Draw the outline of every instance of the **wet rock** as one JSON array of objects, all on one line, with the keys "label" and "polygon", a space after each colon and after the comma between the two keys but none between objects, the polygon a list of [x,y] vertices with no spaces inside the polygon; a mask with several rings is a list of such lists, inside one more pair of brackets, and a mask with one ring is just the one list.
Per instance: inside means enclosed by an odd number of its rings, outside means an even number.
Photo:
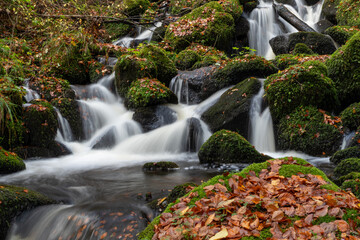
[{"label": "wet rock", "polygon": [[169,108],[168,107],[159,105],[160,106],[144,107],[136,109],[134,114],[133,116],[133,120],[137,121],[142,127],[145,132],[147,132],[158,128],[172,123],[176,121],[177,117],[176,112]]},{"label": "wet rock", "polygon": [[322,11],[321,15],[325,17],[325,19],[336,25],[337,25],[336,15],[337,9],[337,5],[339,4],[339,0],[325,0],[323,4]]},{"label": "wet rock", "polygon": [[62,144],[55,141],[54,141],[48,145],[50,146],[46,148],[44,147],[32,146],[27,146],[19,147],[13,150],[22,158],[28,160],[28,159],[49,158],[62,156],[66,155],[71,154],[71,152],[67,147]]},{"label": "wet rock", "polygon": [[204,134],[202,128],[201,124],[199,119],[195,118],[191,118],[187,120],[188,128],[188,135],[186,147],[186,151],[191,152],[197,152],[200,148],[202,144],[203,134]]},{"label": "wet rock", "polygon": [[178,169],[179,167],[176,163],[168,161],[162,161],[158,162],[151,162],[144,164],[142,169],[143,169],[144,172],[161,172],[172,171]]},{"label": "wet rock", "polygon": [[115,130],[114,126],[113,128],[109,129],[104,135],[99,138],[93,146],[92,148],[95,149],[103,149],[110,148],[114,146],[115,146],[116,142],[116,136],[114,132]]},{"label": "wet rock", "polygon": [[325,31],[329,28],[334,26],[334,24],[329,21],[325,19],[323,20],[319,20],[321,21],[317,22],[315,27],[318,33],[319,32],[324,34],[328,34]]},{"label": "wet rock", "polygon": [[317,4],[320,0],[305,0],[305,3],[310,6]]}]

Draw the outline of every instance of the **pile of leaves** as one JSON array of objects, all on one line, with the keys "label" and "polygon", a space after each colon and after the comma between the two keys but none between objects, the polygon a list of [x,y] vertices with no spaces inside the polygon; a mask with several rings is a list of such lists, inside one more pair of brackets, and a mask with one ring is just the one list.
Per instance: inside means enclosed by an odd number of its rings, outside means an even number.
[{"label": "pile of leaves", "polygon": [[324,185],[329,184],[320,176],[316,175],[299,173],[290,177],[280,176],[279,171],[283,164],[299,165],[295,159],[289,158],[288,160],[280,159],[271,160],[268,168],[261,170],[258,177],[252,170],[244,177],[235,174],[226,182],[221,180],[215,184],[204,187],[206,196],[194,202],[193,200],[198,198],[198,192],[193,192],[181,198],[179,202],[170,208],[171,212],[162,214],[159,224],[155,226],[155,233],[152,239],[208,239],[245,239],[249,237],[257,237],[264,239],[359,239],[360,229],[360,218],[358,213],[360,206],[360,201],[352,194],[344,191],[338,192],[331,190],[324,189]]}]

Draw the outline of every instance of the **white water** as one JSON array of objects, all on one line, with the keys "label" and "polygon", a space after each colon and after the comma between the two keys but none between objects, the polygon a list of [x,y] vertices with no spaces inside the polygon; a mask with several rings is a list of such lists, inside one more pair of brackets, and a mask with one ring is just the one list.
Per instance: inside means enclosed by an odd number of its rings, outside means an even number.
[{"label": "white water", "polygon": [[57,112],[57,117],[59,125],[56,138],[57,141],[71,141],[74,139],[73,135],[69,122],[65,119],[57,108],[55,108],[56,114]]},{"label": "white water", "polygon": [[187,104],[189,103],[189,97],[188,86],[188,82],[185,80],[181,78],[181,75],[177,75],[171,80],[170,84],[170,88],[176,95],[179,101],[179,102]]},{"label": "white water", "polygon": [[27,103],[28,103],[33,100],[36,99],[40,99],[40,95],[35,91],[31,89],[30,90],[29,83],[29,79],[26,79],[24,82],[24,86],[22,87],[26,90],[26,94],[25,97],[24,97]]},{"label": "white water", "polygon": [[261,82],[261,88],[258,94],[253,97],[251,104],[250,111],[249,116],[250,114],[250,124],[251,128],[250,141],[252,145],[254,145],[257,150],[261,152],[275,152],[275,139],[272,119],[269,107],[266,107],[264,111],[263,108],[264,99],[263,101],[264,89],[263,87],[265,79],[259,79]]}]

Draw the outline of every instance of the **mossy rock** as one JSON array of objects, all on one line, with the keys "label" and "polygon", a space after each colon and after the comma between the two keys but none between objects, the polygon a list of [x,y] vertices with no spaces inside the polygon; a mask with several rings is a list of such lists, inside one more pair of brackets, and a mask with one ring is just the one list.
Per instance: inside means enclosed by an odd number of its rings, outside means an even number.
[{"label": "mossy rock", "polygon": [[14,79],[7,77],[0,77],[0,94],[3,96],[8,97],[8,98],[11,102],[12,103],[16,105],[20,105],[21,106],[23,102],[23,98],[26,94],[26,92],[22,87],[18,86],[14,80]]},{"label": "mossy rock", "polygon": [[331,22],[336,25],[337,23],[336,16],[337,8],[341,0],[324,0],[324,2],[322,8],[322,14],[325,18]]},{"label": "mossy rock", "polygon": [[357,129],[354,136],[351,139],[347,147],[351,147],[355,146],[360,147],[360,127],[358,128]]},{"label": "mossy rock", "polygon": [[[206,193],[204,187],[212,185],[219,183],[227,187],[227,189],[230,189],[229,184],[229,179],[236,175],[244,178],[252,172],[257,176],[259,176],[260,172],[265,169],[269,169],[270,165],[270,161],[277,161],[276,159],[260,163],[256,163],[252,164],[245,168],[240,172],[215,176],[215,177],[193,189],[191,192],[187,193],[184,197],[190,196],[192,194],[196,197],[191,198],[189,203],[187,204],[190,208],[196,204],[194,203],[202,198],[207,198]],[[302,159],[298,158],[289,157],[287,158],[283,158],[284,162],[281,166],[279,170],[279,175],[285,177],[289,178],[293,175],[301,174],[305,175],[309,174],[321,176],[327,183],[320,186],[320,188],[328,189],[326,191],[340,191],[339,187],[329,180],[326,174],[306,161]],[[154,232],[154,226],[160,223],[160,215],[148,225],[146,229],[139,234],[138,239],[143,240],[149,240],[153,238]],[[241,239],[254,240],[264,240],[272,237],[272,233],[270,231],[268,227],[260,232],[260,237],[244,237]],[[180,201],[179,199],[173,203],[169,204],[163,213],[172,213],[171,209],[174,205]],[[347,214],[344,218],[348,219],[350,214]],[[293,221],[294,221],[299,219],[295,217]],[[355,213],[355,217],[359,216]]]},{"label": "mossy rock", "polygon": [[338,164],[334,170],[334,176],[338,178],[339,178],[342,176],[344,176],[352,172],[360,172],[360,158],[349,158],[343,160]]},{"label": "mossy rock", "polygon": [[293,53],[295,55],[303,54],[310,55],[314,54],[314,53],[306,44],[302,43],[297,43],[294,48]]},{"label": "mossy rock", "polygon": [[243,137],[238,133],[227,130],[221,130],[214,133],[201,147],[198,153],[200,163],[210,163],[208,164],[217,163],[249,163],[260,162],[265,161],[268,157],[260,153]]},{"label": "mossy rock", "polygon": [[125,103],[128,108],[133,109],[141,107],[145,107],[163,104],[170,103],[178,104],[177,96],[168,88],[156,79],[143,78],[136,81],[132,83],[130,88],[127,94],[125,99]]},{"label": "mossy rock", "polygon": [[[180,51],[184,49],[193,42],[203,43],[205,45],[210,46],[214,46],[221,50],[230,50],[232,37],[234,36],[235,28],[234,19],[230,14],[225,12],[221,4],[217,2],[210,2],[193,10],[179,19],[178,21],[174,22],[169,25],[165,35],[165,40],[167,40],[176,51]],[[201,24],[201,20],[208,23],[205,25]]]},{"label": "mossy rock", "polygon": [[204,81],[202,93],[202,99],[205,99],[222,88],[239,83],[244,80],[250,77],[259,77],[263,78],[277,72],[277,68],[269,61],[261,57],[253,55],[246,55],[242,57],[234,59],[227,63],[223,68],[219,68],[213,75],[212,77]]},{"label": "mossy rock", "polygon": [[333,80],[338,91],[339,96],[342,106],[346,107],[352,103],[360,101],[360,36],[360,32],[358,32],[344,45],[337,50],[326,63],[329,71],[329,77]]},{"label": "mossy rock", "polygon": [[284,117],[280,121],[278,129],[278,144],[281,149],[289,149],[301,151],[310,155],[315,156],[331,155],[340,147],[343,136],[341,129],[341,121],[337,118],[330,115],[323,111],[311,106],[306,107],[299,107],[289,115]]},{"label": "mossy rock", "polygon": [[202,114],[201,119],[207,123],[212,132],[218,131],[222,129],[226,129],[238,132],[239,133],[247,139],[248,134],[249,122],[249,114],[251,103],[253,96],[259,92],[261,87],[261,83],[258,79],[254,78],[248,78],[225,92],[215,104]]},{"label": "mossy rock", "polygon": [[226,54],[222,51],[216,49],[216,48],[195,43],[192,43],[190,46],[185,49],[186,50],[192,51],[196,53],[200,56],[200,58],[192,67],[192,69],[196,69],[213,65],[218,63],[219,64],[225,60],[229,60]]},{"label": "mossy rock", "polygon": [[176,55],[175,62],[176,67],[180,70],[188,70],[192,68],[195,63],[201,60],[201,58],[195,51],[187,50],[183,50],[178,54]]},{"label": "mossy rock", "polygon": [[144,164],[142,168],[144,172],[159,172],[170,171],[174,170],[179,169],[179,167],[176,163],[168,161],[162,161],[158,162],[151,162]]},{"label": "mossy rock", "polygon": [[275,65],[278,69],[283,70],[290,67],[290,66],[304,63],[310,61],[319,61],[324,63],[330,56],[328,55],[307,55],[299,54],[301,55],[285,54],[279,54],[281,55],[277,55],[273,61]]},{"label": "mossy rock", "polygon": [[52,105],[45,100],[33,100],[31,105],[24,109],[24,123],[26,130],[25,142],[27,145],[43,147],[48,147],[54,140],[57,133],[58,126],[58,122],[57,117],[55,110]]},{"label": "mossy rock", "polygon": [[38,93],[42,99],[47,99],[45,100],[50,101],[56,98],[68,98],[75,99],[75,92],[72,90],[68,81],[60,78],[41,76],[43,77],[38,77],[31,80],[29,83],[30,88]]},{"label": "mossy rock", "polygon": [[336,17],[337,20],[339,25],[344,25],[360,27],[360,5],[358,1],[354,0],[341,0],[340,4],[338,5]]},{"label": "mossy rock", "polygon": [[356,27],[344,26],[334,26],[327,29],[326,28],[325,34],[326,34],[332,37],[339,45],[343,45],[355,34],[360,31],[360,29]]},{"label": "mossy rock", "polygon": [[342,185],[345,181],[350,180],[355,180],[360,178],[360,172],[352,172],[344,176],[341,176],[337,181],[337,183],[340,183],[337,185]]},{"label": "mossy rock", "polygon": [[310,61],[303,64],[292,66],[278,73],[272,75],[267,78],[265,82],[265,89],[267,98],[272,115],[277,121],[290,113],[300,106],[308,106],[310,105],[330,111],[337,108],[339,104],[337,92],[331,79],[326,76],[327,70],[325,65],[318,61]]},{"label": "mossy rock", "polygon": [[69,98],[56,98],[51,101],[51,104],[58,109],[63,117],[68,121],[73,134],[76,140],[80,140],[82,137],[82,123],[79,106],[76,100]]},{"label": "mossy rock", "polygon": [[25,169],[25,164],[21,158],[17,156],[18,155],[12,152],[9,152],[5,150],[0,147],[0,174],[7,174],[23,170]]},{"label": "mossy rock", "polygon": [[342,150],[336,151],[334,155],[330,157],[330,161],[335,164],[338,165],[342,160],[350,158],[360,158],[360,149],[358,146],[354,146]]},{"label": "mossy rock", "polygon": [[356,130],[360,125],[360,103],[354,103],[352,104],[341,112],[340,115],[341,118],[343,123],[343,126],[348,128],[351,130]]},{"label": "mossy rock", "polygon": [[124,0],[123,3],[125,7],[125,12],[130,16],[138,16],[144,13],[150,5],[150,2],[147,0]]},{"label": "mossy rock", "polygon": [[113,40],[118,38],[126,36],[133,28],[131,25],[123,23],[104,23],[104,27],[106,31],[106,32],[109,36],[109,38]]},{"label": "mossy rock", "polygon": [[42,205],[54,204],[55,202],[42,194],[22,187],[4,185],[0,187],[0,200],[1,204],[0,213],[0,239],[5,239],[10,226],[14,218],[18,216],[23,212]]}]

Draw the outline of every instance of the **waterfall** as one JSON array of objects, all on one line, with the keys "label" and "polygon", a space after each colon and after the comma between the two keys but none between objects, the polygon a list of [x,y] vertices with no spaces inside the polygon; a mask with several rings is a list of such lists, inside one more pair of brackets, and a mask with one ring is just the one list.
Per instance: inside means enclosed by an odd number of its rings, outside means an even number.
[{"label": "waterfall", "polygon": [[58,120],[59,126],[56,138],[57,138],[57,140],[61,142],[66,141],[71,141],[74,139],[73,135],[69,122],[65,119],[57,108],[54,108],[57,114],[57,118]]},{"label": "waterfall", "polygon": [[251,129],[250,136],[250,141],[255,147],[258,151],[263,152],[275,152],[275,141],[272,118],[269,107],[266,107],[264,111],[263,108],[264,99],[263,101],[264,89],[263,87],[265,79],[260,79],[262,84],[259,93],[254,96],[251,103],[249,115],[250,115],[250,123]]},{"label": "waterfall", "polygon": [[40,99],[40,95],[35,91],[30,88],[29,85],[29,79],[25,79],[23,88],[26,90],[26,95],[24,97],[27,103],[28,103],[33,100],[36,99]]},{"label": "waterfall", "polygon": [[188,83],[186,80],[182,79],[180,75],[176,75],[171,81],[170,84],[170,88],[176,95],[179,101],[179,102],[187,104],[189,104],[189,96],[188,87]]},{"label": "waterfall", "polygon": [[352,139],[356,134],[353,130],[352,132],[346,133],[344,135],[341,147],[340,149],[342,150],[346,149],[349,145]]}]

